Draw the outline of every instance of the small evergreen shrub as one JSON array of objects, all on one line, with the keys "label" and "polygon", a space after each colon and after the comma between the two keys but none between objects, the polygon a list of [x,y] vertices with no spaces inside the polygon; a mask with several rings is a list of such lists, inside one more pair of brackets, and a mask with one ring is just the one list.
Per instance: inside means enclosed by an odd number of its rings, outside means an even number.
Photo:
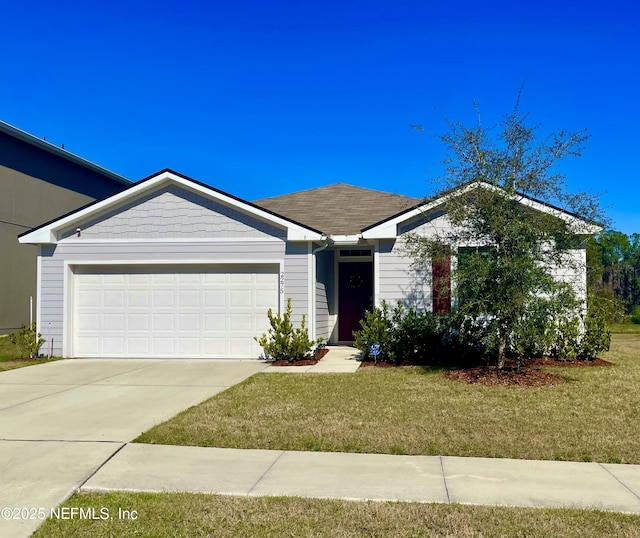
[{"label": "small evergreen shrub", "polygon": [[381,306],[365,312],[365,318],[360,320],[361,330],[353,332],[354,340],[354,347],[362,351],[364,360],[371,359],[370,351],[370,346],[375,343],[379,344],[381,351],[375,360],[389,360],[391,350],[393,323],[390,317],[387,302],[383,300]]},{"label": "small evergreen shrub", "polygon": [[270,308],[267,314],[271,326],[268,332],[259,337],[253,337],[263,349],[265,354],[265,358],[276,360],[286,360],[293,362],[300,360],[312,352],[315,346],[320,345],[323,341],[322,337],[316,340],[310,340],[308,330],[306,326],[306,316],[303,314],[300,327],[295,328],[291,320],[292,309],[291,304],[291,300],[289,297],[285,311],[283,314],[278,313],[274,314]]},{"label": "small evergreen shrub", "polygon": [[640,306],[636,306],[632,313],[631,320],[633,324],[640,324]]},{"label": "small evergreen shrub", "polygon": [[12,344],[16,346],[17,351],[20,358],[31,357],[37,357],[40,349],[46,341],[36,329],[36,324],[35,322],[29,327],[23,324],[20,330],[10,334],[8,338]]}]

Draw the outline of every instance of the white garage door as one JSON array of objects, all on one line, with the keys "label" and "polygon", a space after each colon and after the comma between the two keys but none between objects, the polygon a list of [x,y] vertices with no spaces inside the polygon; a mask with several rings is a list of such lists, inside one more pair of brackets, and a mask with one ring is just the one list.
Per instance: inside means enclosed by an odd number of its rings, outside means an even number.
[{"label": "white garage door", "polygon": [[278,311],[278,287],[277,266],[163,267],[153,266],[139,267],[96,267],[76,267],[74,272],[73,323],[73,355],[79,357],[235,358],[257,358],[262,350],[252,338],[268,330],[267,315],[268,308]]}]

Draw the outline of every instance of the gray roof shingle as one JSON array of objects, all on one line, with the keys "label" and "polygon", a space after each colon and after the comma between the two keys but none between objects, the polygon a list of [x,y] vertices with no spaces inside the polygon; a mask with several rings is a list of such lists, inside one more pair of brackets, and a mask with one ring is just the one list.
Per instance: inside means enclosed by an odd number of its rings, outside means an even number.
[{"label": "gray roof shingle", "polygon": [[359,233],[362,229],[377,223],[421,203],[421,199],[339,183],[259,200],[252,202],[256,205],[302,224],[331,235],[350,235]]}]

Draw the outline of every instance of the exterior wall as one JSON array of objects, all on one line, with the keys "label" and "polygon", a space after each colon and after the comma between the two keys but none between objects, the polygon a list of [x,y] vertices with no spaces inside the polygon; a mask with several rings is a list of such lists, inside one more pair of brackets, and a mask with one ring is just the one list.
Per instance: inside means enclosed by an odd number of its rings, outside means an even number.
[{"label": "exterior wall", "polygon": [[29,322],[29,296],[33,297],[35,302],[37,286],[36,277],[37,246],[19,244],[17,237],[21,233],[78,208],[98,198],[116,193],[126,186],[120,183],[65,160],[0,133],[0,185],[2,192],[0,199],[0,295],[0,335],[9,332]]},{"label": "exterior wall", "polygon": [[[66,240],[56,245],[43,247],[40,264],[41,268],[41,277],[39,323],[40,330],[46,339],[53,338],[53,353],[60,356],[63,350],[64,328],[71,305],[64,305],[69,298],[72,284],[65,273],[68,266],[88,264],[149,264],[158,263],[178,265],[196,263],[200,265],[236,263],[278,263],[284,259],[285,243],[277,240],[269,241],[212,242],[168,241],[147,243],[143,242],[121,242],[95,243],[87,241],[74,241]],[[48,349],[49,341],[43,347],[43,352]]]},{"label": "exterior wall", "polygon": [[276,237],[285,240],[286,232],[253,217],[176,185],[170,185],[108,212],[87,222],[74,225],[60,233],[60,238],[75,237],[77,228],[81,228],[80,239],[129,239],[138,238],[151,239],[182,238],[253,238]]},{"label": "exterior wall", "polygon": [[586,267],[586,247],[572,250],[567,253],[567,263],[558,267],[552,267],[552,273],[557,280],[568,283],[573,287],[578,298],[583,301],[586,309],[587,290]]},{"label": "exterior wall", "polygon": [[[409,305],[430,311],[432,310],[432,277],[430,264],[417,270],[411,267],[413,259],[406,252],[403,241],[403,235],[410,232],[427,237],[434,237],[452,232],[452,226],[446,214],[435,213],[427,217],[422,217],[405,224],[400,230],[401,234],[397,240],[381,240],[379,246],[379,291],[378,304],[383,300],[393,304],[399,299]],[[551,268],[552,273],[557,279],[571,284],[579,297],[586,302],[586,249],[571,250],[568,254],[567,263],[560,266]],[[452,265],[455,269],[456,260],[455,255],[452,259]],[[455,285],[451,290],[455,301]]]},{"label": "exterior wall", "polygon": [[322,337],[325,341],[329,340],[336,322],[336,312],[334,296],[334,288],[335,284],[334,271],[334,251],[329,249],[321,251],[316,254],[316,276],[315,291],[316,295],[315,302],[316,330],[316,337]]},{"label": "exterior wall", "polygon": [[290,298],[292,306],[292,322],[298,326],[301,322],[303,314],[307,316],[307,322],[310,322],[309,316],[310,296],[313,290],[310,289],[310,252],[308,243],[287,243],[284,261],[284,277],[285,301]]},{"label": "exterior wall", "polygon": [[407,253],[403,242],[401,238],[397,240],[380,240],[378,259],[379,277],[379,295],[377,299],[378,305],[385,299],[392,307],[399,299],[407,305],[422,310],[431,310],[432,306],[431,281],[431,269],[430,265],[418,271],[412,267],[413,260]]}]

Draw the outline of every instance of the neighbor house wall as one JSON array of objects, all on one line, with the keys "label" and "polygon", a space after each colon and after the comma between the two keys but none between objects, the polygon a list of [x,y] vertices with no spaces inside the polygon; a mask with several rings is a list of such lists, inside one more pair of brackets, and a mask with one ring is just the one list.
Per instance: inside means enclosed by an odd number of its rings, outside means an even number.
[{"label": "neighbor house wall", "polygon": [[0,299],[0,334],[9,332],[29,322],[29,296],[36,297],[37,284],[36,273],[37,246],[18,243],[17,235],[80,207],[92,201],[115,193],[124,188],[122,184],[56,156],[14,139],[0,132],[0,187],[2,191],[0,198]]}]

